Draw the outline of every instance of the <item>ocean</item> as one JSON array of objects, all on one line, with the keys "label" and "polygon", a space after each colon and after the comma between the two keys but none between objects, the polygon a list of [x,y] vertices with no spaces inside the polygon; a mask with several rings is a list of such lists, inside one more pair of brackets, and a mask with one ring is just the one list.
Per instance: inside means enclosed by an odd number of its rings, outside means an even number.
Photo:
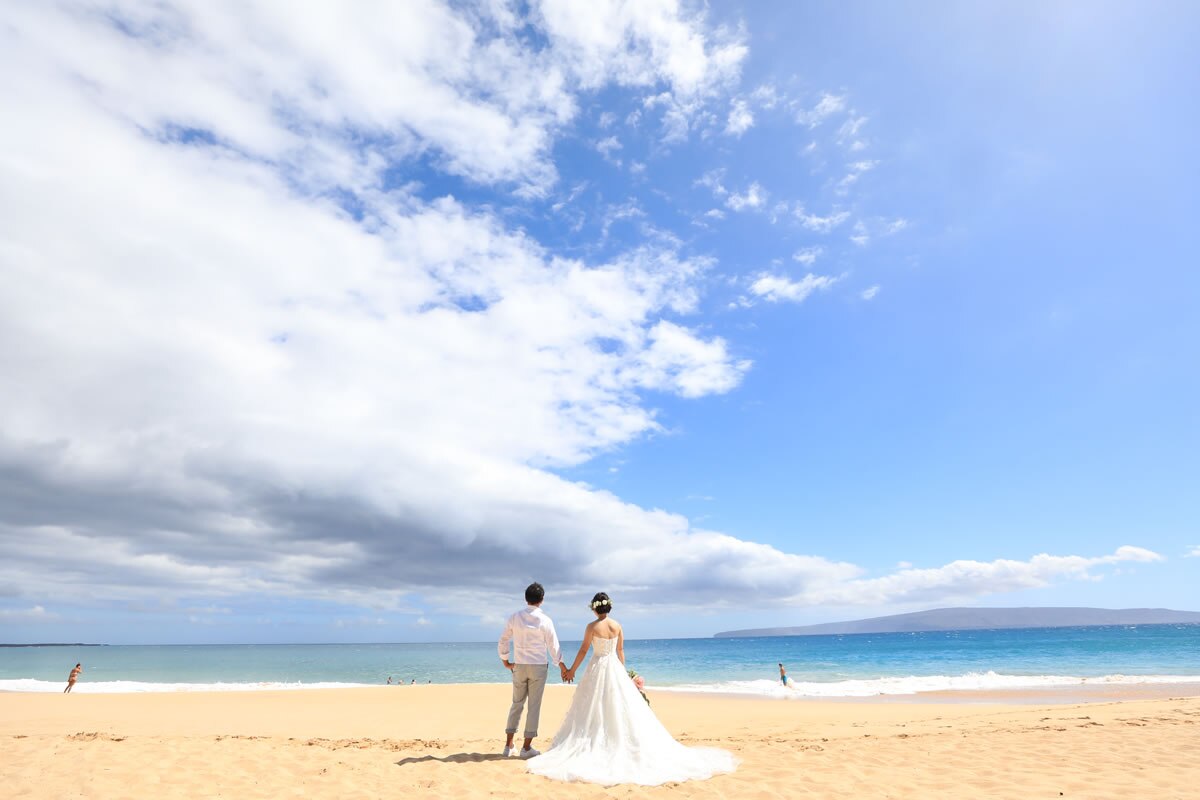
[{"label": "ocean", "polygon": [[[711,639],[627,640],[626,664],[640,673],[654,690],[731,693],[784,699],[810,697],[864,697],[948,690],[964,691],[1111,684],[1200,683],[1200,624],[1131,626]],[[55,692],[63,690],[67,673],[76,662],[83,662],[84,671],[75,693],[287,689],[381,685],[389,679],[403,684],[505,683],[509,676],[498,661],[494,643],[404,643],[400,644],[181,645],[0,648],[0,691]],[[785,663],[792,684],[785,689],[778,680],[778,662]],[[580,643],[564,641],[564,656],[569,664]]]}]

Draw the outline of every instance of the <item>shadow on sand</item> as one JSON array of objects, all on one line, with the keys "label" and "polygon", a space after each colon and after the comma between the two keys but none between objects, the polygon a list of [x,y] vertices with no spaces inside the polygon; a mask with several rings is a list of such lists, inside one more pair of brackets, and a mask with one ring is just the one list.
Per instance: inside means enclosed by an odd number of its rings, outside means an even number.
[{"label": "shadow on sand", "polygon": [[442,757],[430,755],[418,757],[409,757],[396,762],[396,766],[405,766],[422,763],[435,762],[458,764],[467,763],[476,763],[501,760],[510,760],[509,758],[497,753],[458,753]]}]

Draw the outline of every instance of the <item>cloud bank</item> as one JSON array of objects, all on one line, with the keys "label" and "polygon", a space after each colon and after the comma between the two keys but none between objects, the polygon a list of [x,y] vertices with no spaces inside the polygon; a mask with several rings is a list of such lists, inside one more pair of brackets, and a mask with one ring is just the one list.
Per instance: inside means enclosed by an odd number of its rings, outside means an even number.
[{"label": "cloud bank", "polygon": [[[714,265],[661,238],[603,259],[583,260],[555,253],[489,206],[422,192],[414,175],[439,175],[536,199],[559,179],[551,146],[578,113],[580,94],[612,86],[654,93],[668,136],[686,135],[690,119],[737,79],[745,45],[673,3],[536,3],[523,15],[505,2],[466,8],[429,1],[375,6],[369,15],[331,4],[296,14],[274,4],[87,4],[15,7],[0,35],[1,100],[13,113],[0,130],[0,383],[0,596],[15,598],[25,617],[47,616],[46,602],[135,604],[157,597],[301,597],[393,610],[409,608],[414,595],[436,596],[441,609],[473,608],[535,576],[581,593],[601,584],[645,604],[676,605],[751,595],[763,606],[897,601],[962,593],[979,594],[1090,576],[1101,566],[1151,557],[1135,547],[1095,558],[1039,556],[1028,562],[962,563],[869,579],[855,564],[796,554],[695,527],[682,515],[641,507],[553,472],[659,430],[652,401],[660,393],[698,399],[734,391],[753,364],[694,320],[702,277]],[[766,299],[799,301],[834,279],[810,275],[798,282],[763,275],[752,291]],[[845,211],[821,218],[796,211],[802,226],[825,233],[846,221]],[[755,183],[730,208],[757,208],[765,196]],[[832,115],[835,97],[809,112],[808,125]],[[517,32],[534,25],[546,43],[530,48]]]}]

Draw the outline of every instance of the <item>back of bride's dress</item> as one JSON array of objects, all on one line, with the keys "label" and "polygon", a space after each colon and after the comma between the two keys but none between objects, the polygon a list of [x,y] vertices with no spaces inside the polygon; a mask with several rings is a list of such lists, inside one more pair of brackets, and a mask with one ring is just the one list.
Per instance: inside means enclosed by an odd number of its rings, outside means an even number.
[{"label": "back of bride's dress", "polygon": [[571,705],[554,739],[551,750],[526,762],[530,771],[554,779],[605,784],[630,783],[649,785],[705,778],[735,769],[737,762],[731,753],[720,749],[686,747],[676,741],[658,720],[634,685],[615,652],[616,639],[593,638],[592,658],[578,683]]}]

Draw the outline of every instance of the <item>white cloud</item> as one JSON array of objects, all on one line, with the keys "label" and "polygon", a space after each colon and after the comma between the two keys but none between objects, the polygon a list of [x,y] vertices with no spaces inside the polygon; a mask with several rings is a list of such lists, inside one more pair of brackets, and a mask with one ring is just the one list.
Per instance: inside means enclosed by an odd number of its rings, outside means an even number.
[{"label": "white cloud", "polygon": [[726,207],[737,212],[749,210],[756,211],[764,208],[769,198],[767,191],[757,182],[753,182],[742,192],[731,192],[724,184],[725,169],[717,169],[707,172],[695,181],[693,185],[707,187],[716,199],[724,199]]},{"label": "white cloud", "polygon": [[1190,551],[1185,554],[1185,557],[1200,557],[1200,546],[1193,546]]},{"label": "white cloud", "polygon": [[693,107],[686,107],[675,104],[671,104],[664,110],[662,118],[662,132],[663,142],[668,144],[685,142],[691,132],[692,116]]},{"label": "white cloud", "polygon": [[852,185],[858,181],[862,174],[871,170],[880,163],[876,160],[862,160],[848,164],[848,172],[843,178],[839,180],[835,187],[835,191],[840,194],[844,194],[848,192]]},{"label": "white cloud", "polygon": [[861,292],[860,296],[862,300],[869,301],[875,298],[878,294],[881,287],[877,284],[869,287]]},{"label": "white cloud", "polygon": [[28,608],[0,608],[0,619],[6,620],[12,623],[43,623],[60,619],[60,615],[46,610],[43,606],[39,605]]},{"label": "white cloud", "polygon": [[859,138],[861,130],[868,120],[866,116],[852,116],[841,125],[836,136],[838,143],[852,152],[859,152],[866,148],[866,143],[863,139]]},{"label": "white cloud", "polygon": [[626,220],[639,219],[644,219],[647,214],[633,201],[619,205],[611,206],[606,209],[602,222],[602,236],[607,237],[610,233],[611,228],[615,223]]},{"label": "white cloud", "polygon": [[679,325],[664,320],[657,323],[648,333],[649,346],[643,349],[637,363],[626,372],[637,384],[649,388],[670,391],[686,397],[699,397],[704,395],[729,391],[739,383],[743,373],[750,368],[751,362],[747,360],[731,361],[725,341],[719,337],[705,341]]},{"label": "white cloud", "polygon": [[796,118],[798,122],[811,128],[815,128],[827,119],[846,110],[845,97],[824,93],[817,103],[811,109],[798,111]]},{"label": "white cloud", "polygon": [[811,246],[800,249],[791,256],[793,260],[806,266],[811,266],[823,254],[824,250],[821,246]]},{"label": "white cloud", "polygon": [[771,224],[775,224],[781,219],[787,216],[790,212],[790,207],[788,203],[784,201],[777,201],[770,210],[768,217]]},{"label": "white cloud", "polygon": [[794,210],[794,215],[803,228],[818,233],[828,233],[841,225],[849,219],[851,213],[843,211],[834,212],[824,217],[807,213],[803,206],[797,206]]},{"label": "white cloud", "polygon": [[[205,3],[180,2],[170,6],[116,2],[98,14],[32,6],[14,13],[11,24],[20,34],[18,57],[35,48],[62,68],[86,77],[93,100],[130,123],[169,137],[175,131],[196,130],[246,154],[303,169],[305,181],[344,181],[350,174],[369,175],[371,164],[348,161],[337,150],[346,135],[373,142],[392,159],[431,150],[441,155],[442,168],[479,182],[512,181],[540,191],[556,178],[547,150],[555,131],[574,117],[577,108],[570,90],[576,80],[550,52],[521,49],[514,40],[482,36],[449,8],[433,2],[416,9],[404,3],[381,6],[368,15],[348,6],[325,6],[294,14],[283,8],[249,3],[222,10]],[[329,160],[312,157],[320,150]]]},{"label": "white cloud", "polygon": [[613,158],[613,153],[622,149],[622,145],[616,136],[610,136],[595,142],[595,149],[603,156],[605,160],[620,166],[621,160]]},{"label": "white cloud", "polygon": [[596,88],[610,82],[623,86],[651,86],[667,84],[676,97],[686,99],[707,93],[736,79],[748,48],[737,38],[715,42],[702,13],[684,14],[675,2],[644,2],[640,0],[596,0],[583,4],[567,0],[541,0],[535,4],[541,25],[554,42],[560,58],[571,66],[585,88]]},{"label": "white cloud", "polygon": [[839,281],[838,277],[816,275],[809,273],[796,282],[785,276],[760,273],[750,285],[749,292],[770,302],[789,301],[799,303],[808,298],[813,292],[828,289]]},{"label": "white cloud", "polygon": [[[93,100],[130,123],[167,137],[194,132],[261,159],[288,164],[307,182],[345,183],[352,176],[371,181],[378,163],[337,152],[348,136],[373,147],[389,161],[433,152],[443,169],[477,182],[517,182],[526,193],[544,193],[557,177],[549,149],[554,137],[578,113],[574,92],[608,84],[665,88],[675,107],[696,115],[715,91],[736,80],[746,48],[739,40],[717,41],[702,15],[685,13],[673,4],[595,1],[584,5],[550,0],[535,4],[524,21],[545,36],[540,48],[505,32],[517,24],[512,8],[498,4],[468,12],[440,2],[400,2],[364,9],[334,4],[307,8],[302,15],[269,3],[244,3],[231,8],[183,0],[169,5],[116,2],[95,10],[33,5],[11,11],[8,21],[17,60],[34,51],[69,73],[86,77]],[[473,17],[489,17],[499,30],[472,25]]]},{"label": "white cloud", "polygon": [[596,88],[607,83],[630,87],[669,87],[655,94],[646,109],[663,108],[663,134],[666,142],[680,141],[687,138],[694,119],[713,95],[732,86],[740,76],[741,65],[748,51],[741,38],[726,31],[709,29],[702,10],[686,14],[675,2],[645,2],[641,0],[597,0],[583,4],[567,0],[539,0],[535,13],[553,43],[554,58],[571,74],[577,76],[583,88]]},{"label": "white cloud", "polygon": [[564,198],[551,205],[552,210],[559,212],[576,201],[589,186],[589,181],[580,181],[573,186]]},{"label": "white cloud", "polygon": [[884,235],[891,235],[902,231],[908,228],[910,223],[907,219],[901,218],[897,218],[885,224],[884,231]]},{"label": "white cloud", "polygon": [[340,629],[350,629],[376,627],[382,627],[388,624],[386,619],[379,617],[361,616],[354,618],[338,618],[333,621],[333,627]]},{"label": "white cloud", "polygon": [[767,199],[767,193],[757,182],[753,182],[743,193],[731,193],[726,199],[726,206],[735,211],[750,210],[756,210],[762,208]]},{"label": "white cloud", "polygon": [[750,100],[755,104],[762,108],[769,110],[773,109],[781,102],[781,98],[776,88],[770,84],[762,84],[754,89],[750,95]]},{"label": "white cloud", "polygon": [[720,198],[728,195],[728,190],[724,187],[723,182],[725,171],[724,169],[714,169],[705,173],[695,181],[693,185],[706,187],[712,192],[714,197]]},{"label": "white cloud", "polygon": [[885,577],[851,580],[837,587],[815,588],[804,594],[804,601],[815,603],[878,605],[905,603],[945,602],[949,600],[981,597],[992,594],[1043,587],[1060,580],[1095,580],[1101,577],[1094,573],[1095,568],[1121,563],[1148,563],[1163,560],[1160,555],[1140,547],[1122,546],[1110,555],[1097,557],[1037,555],[1026,561],[1003,559],[987,562],[964,560],[929,569],[903,569]]},{"label": "white cloud", "polygon": [[741,99],[735,99],[731,104],[731,108],[729,113],[725,130],[726,134],[733,135],[739,137],[753,126],[755,119],[746,101]]},{"label": "white cloud", "polygon": [[849,238],[851,242],[861,247],[865,246],[870,242],[870,237],[867,228],[863,222],[859,219],[853,227],[853,233]]},{"label": "white cloud", "polygon": [[[487,45],[444,6],[380,32],[379,20],[331,11],[270,17],[260,29],[224,16],[130,6],[131,25],[165,41],[133,38],[97,16],[73,17],[46,6],[16,9],[0,35],[0,67],[23,80],[0,82],[0,103],[28,110],[0,128],[0,148],[17,156],[0,162],[0,237],[5,290],[0,296],[0,350],[22,354],[0,364],[0,383],[23,391],[0,393],[0,464],[28,488],[28,501],[0,513],[0,586],[34,597],[116,600],[160,592],[213,597],[262,592],[395,606],[414,587],[477,582],[476,564],[517,561],[535,538],[546,544],[539,563],[568,581],[603,572],[572,544],[615,524],[615,540],[642,539],[646,525],[659,525],[673,548],[692,541],[686,522],[565,481],[544,467],[573,464],[659,428],[646,391],[694,397],[734,389],[749,366],[724,340],[684,326],[708,261],[680,256],[669,239],[590,262],[557,256],[491,212],[381,186],[381,175],[422,153],[439,152],[442,171],[533,186],[547,177],[549,136],[575,109],[565,85],[544,83],[555,68],[500,40]],[[636,217],[637,207],[613,207],[607,221]]]}]

